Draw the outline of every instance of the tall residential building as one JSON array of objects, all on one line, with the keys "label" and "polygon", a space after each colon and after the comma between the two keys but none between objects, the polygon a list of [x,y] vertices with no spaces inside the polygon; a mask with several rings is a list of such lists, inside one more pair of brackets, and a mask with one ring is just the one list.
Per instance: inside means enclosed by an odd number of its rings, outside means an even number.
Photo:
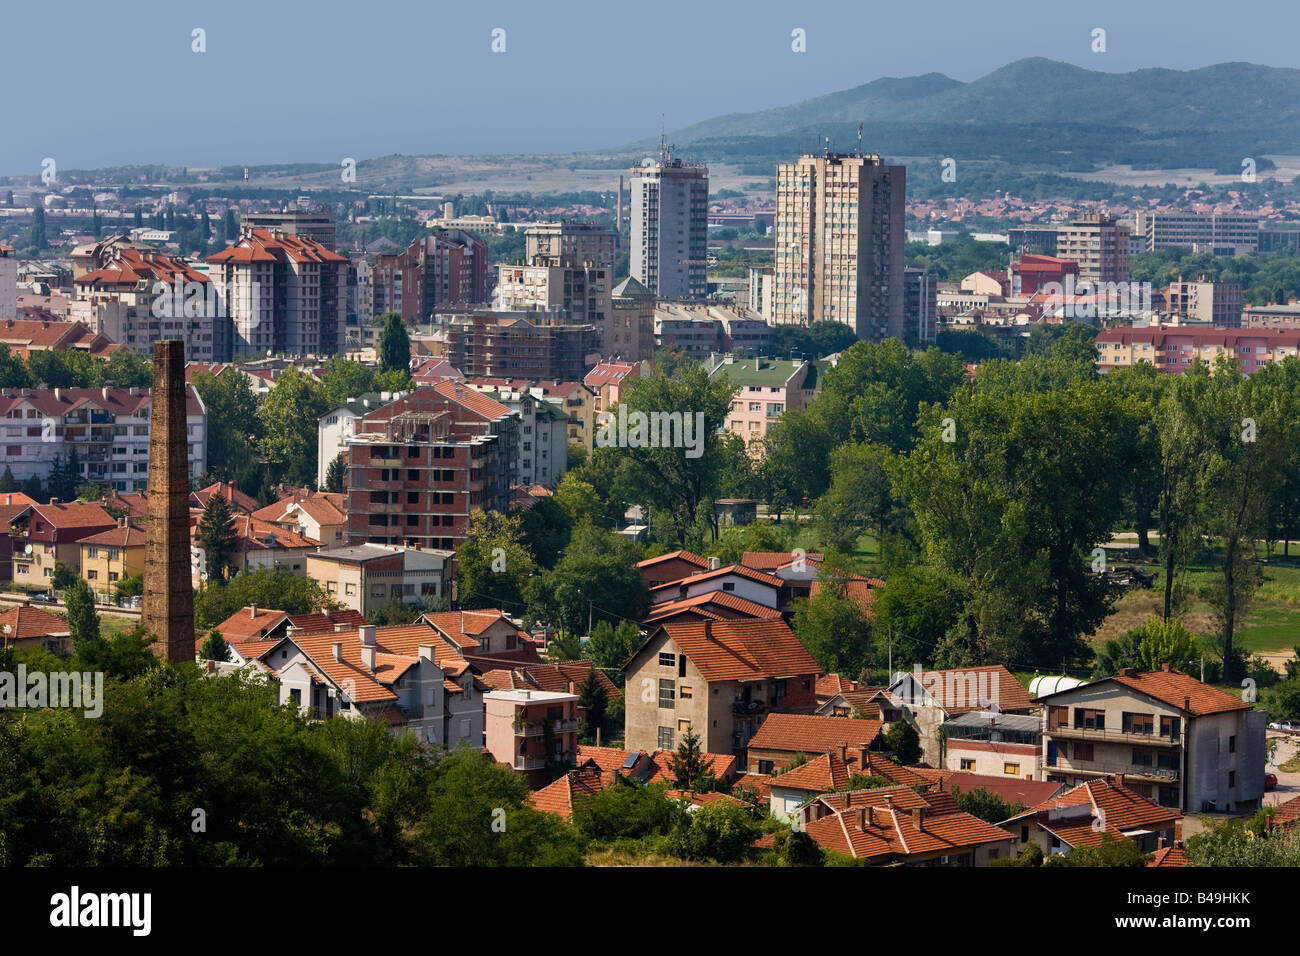
[{"label": "tall residential building", "polygon": [[860,339],[875,341],[905,335],[904,311],[905,167],[886,165],[878,155],[827,154],[802,156],[796,163],[778,164],[775,233],[775,276],[772,311],[774,323],[806,325],[819,320],[839,321],[853,328]]},{"label": "tall residential building", "polygon": [[139,354],[150,355],[155,342],[166,339],[183,341],[187,359],[203,362],[227,362],[231,360],[230,323],[226,308],[206,275],[185,260],[149,250],[120,245],[108,247],[99,266],[74,278],[76,297],[69,302],[69,317]]},{"label": "tall residential building", "polygon": [[1251,254],[1259,251],[1260,243],[1259,219],[1255,216],[1235,214],[1219,214],[1157,211],[1153,212],[1141,211],[1136,214],[1135,231],[1140,237],[1143,251],[1154,251],[1177,246],[1224,256]]},{"label": "tall residential building", "polygon": [[757,313],[766,321],[772,321],[773,315],[773,305],[772,301],[775,276],[775,266],[767,265],[765,266],[750,266],[749,271],[749,291],[748,306],[751,311]]},{"label": "tall residential building", "polygon": [[301,210],[283,210],[245,213],[240,217],[240,227],[265,230],[271,232],[277,231],[298,236],[318,243],[331,251],[336,251],[336,227],[334,217],[327,212],[312,212]]},{"label": "tall residential building", "polygon": [[375,315],[390,311],[398,312],[407,323],[428,323],[437,308],[462,307],[486,303],[489,295],[487,244],[477,236],[458,230],[446,230],[415,239],[405,251],[394,255],[380,255],[375,261],[370,278],[370,303]]},{"label": "tall residential building", "polygon": [[905,337],[907,341],[922,344],[935,342],[937,335],[937,281],[921,268],[907,268],[905,272],[904,293]]},{"label": "tall residential building", "polygon": [[707,254],[708,170],[706,164],[686,163],[675,157],[671,146],[662,143],[659,160],[647,158],[641,166],[632,170],[630,185],[631,206],[630,223],[629,273],[658,297],[671,299],[702,298],[707,294],[706,258]]},{"label": "tall residential building", "polygon": [[17,261],[12,248],[0,244],[0,320],[16,319],[17,315]]},{"label": "tall residential building", "polygon": [[494,297],[494,307],[505,310],[563,311],[566,323],[605,325],[612,311],[613,270],[616,235],[593,224],[561,222],[537,224],[526,231],[526,257],[523,265],[498,265],[498,281]]},{"label": "tall residential building", "polygon": [[232,355],[237,358],[272,352],[297,356],[332,356],[345,350],[348,283],[348,259],[314,240],[293,234],[244,227],[235,244],[207,258],[208,273],[225,305],[224,311],[232,326]]},{"label": "tall residential building", "polygon": [[1060,228],[1057,239],[1057,257],[1077,262],[1079,269],[1078,280],[1093,283],[1124,283],[1129,281],[1129,232],[1114,217],[1103,213],[1088,213]]},{"label": "tall residential building", "polygon": [[520,417],[498,402],[458,382],[445,381],[431,388],[422,388],[363,416],[354,423],[354,433],[346,438],[346,479],[349,546],[372,543],[455,550],[467,535],[470,513],[479,509],[508,513],[512,485],[517,483],[520,440]]}]

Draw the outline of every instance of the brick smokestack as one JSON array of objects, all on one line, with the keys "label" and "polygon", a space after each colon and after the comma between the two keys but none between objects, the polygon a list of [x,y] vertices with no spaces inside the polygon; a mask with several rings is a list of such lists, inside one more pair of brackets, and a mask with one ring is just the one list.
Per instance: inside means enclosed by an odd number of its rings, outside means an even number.
[{"label": "brick smokestack", "polygon": [[148,483],[148,517],[142,622],[147,632],[158,638],[152,648],[173,663],[196,659],[190,560],[188,454],[183,342],[168,339],[154,344]]}]

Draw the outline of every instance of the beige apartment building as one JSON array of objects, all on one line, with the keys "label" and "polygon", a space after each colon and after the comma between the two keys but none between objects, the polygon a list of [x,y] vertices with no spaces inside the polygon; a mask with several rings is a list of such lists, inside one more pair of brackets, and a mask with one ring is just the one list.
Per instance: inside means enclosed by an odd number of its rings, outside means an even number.
[{"label": "beige apartment building", "polygon": [[1189,812],[1247,813],[1258,809],[1264,794],[1266,712],[1254,710],[1253,705],[1167,666],[1159,671],[1141,672],[1125,667],[1117,675],[1039,698],[1046,709],[1046,725],[1043,736],[1043,772],[1047,780],[1077,785],[1118,774],[1128,789],[1162,806]]},{"label": "beige apartment building", "polygon": [[1077,262],[1079,267],[1079,280],[1090,282],[1129,282],[1130,233],[1115,217],[1102,213],[1088,213],[1058,229],[1056,256]]},{"label": "beige apartment building", "polygon": [[796,163],[778,164],[775,227],[775,269],[770,308],[774,323],[806,325],[817,320],[839,321],[854,328],[859,338],[873,341],[904,336],[905,167],[886,165],[878,155],[827,154],[802,156]]},{"label": "beige apartment building", "polygon": [[1169,284],[1166,297],[1169,311],[1192,322],[1201,322],[1223,327],[1239,327],[1242,322],[1242,286],[1238,283],[1212,282],[1205,275],[1193,281],[1180,279]]},{"label": "beige apartment building", "polygon": [[1135,219],[1135,237],[1143,251],[1155,251],[1172,247],[1185,247],[1219,256],[1251,254],[1259,251],[1259,217],[1244,215],[1154,211],[1139,211]]},{"label": "beige apartment building", "polygon": [[1300,329],[1194,329],[1183,327],[1142,327],[1124,326],[1100,332],[1095,341],[1098,352],[1097,364],[1100,372],[1148,361],[1162,372],[1183,372],[1188,370],[1196,358],[1211,366],[1220,356],[1226,354],[1236,359],[1242,372],[1248,373],[1291,356],[1300,355]]}]

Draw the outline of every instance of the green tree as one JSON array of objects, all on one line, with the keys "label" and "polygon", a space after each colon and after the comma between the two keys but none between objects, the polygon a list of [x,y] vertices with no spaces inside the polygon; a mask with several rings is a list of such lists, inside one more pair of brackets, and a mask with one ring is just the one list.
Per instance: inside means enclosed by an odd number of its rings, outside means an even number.
[{"label": "green tree", "polygon": [[730,800],[720,799],[706,804],[690,815],[689,824],[679,820],[665,847],[675,855],[691,860],[713,860],[724,863],[737,862],[749,856],[751,844],[759,837],[759,827],[749,812]]},{"label": "green tree", "polygon": [[818,572],[820,588],[817,594],[798,602],[791,625],[800,641],[826,672],[846,674],[856,678],[874,662],[872,621],[865,606],[849,596],[847,582],[839,573],[824,566]]},{"label": "green tree", "polygon": [[1147,620],[1139,631],[1140,637],[1137,650],[1137,666],[1144,671],[1159,671],[1162,665],[1169,664],[1176,668],[1185,669],[1190,661],[1202,655],[1198,639],[1177,619],[1164,620],[1154,617]]},{"label": "green tree", "polygon": [[216,627],[237,611],[250,605],[281,610],[290,615],[310,613],[330,604],[329,596],[314,579],[279,568],[263,568],[252,571],[244,570],[224,584],[209,581],[195,594],[195,628],[200,631]]},{"label": "green tree", "polygon": [[28,246],[40,250],[47,248],[48,244],[46,232],[45,212],[42,204],[38,202],[34,204]]},{"label": "green tree", "polygon": [[342,493],[346,490],[345,481],[345,452],[341,451],[331,462],[327,468],[325,484],[322,490],[332,493]]},{"label": "green tree", "polygon": [[143,574],[139,575],[124,575],[120,577],[114,589],[114,597],[118,602],[143,595]]},{"label": "green tree", "polygon": [[257,446],[263,435],[263,424],[258,412],[258,401],[249,376],[231,368],[219,378],[204,372],[194,374],[192,384],[207,408],[207,468],[220,480],[236,480],[245,488],[252,487],[251,476],[258,471]]},{"label": "green tree", "polygon": [[701,792],[707,792],[713,789],[716,781],[710,763],[706,761],[699,735],[691,727],[682,737],[676,750],[668,759],[668,768],[673,777],[674,787],[679,790]]},{"label": "green tree", "polygon": [[600,668],[608,670],[618,670],[626,663],[641,642],[641,634],[636,624],[630,621],[621,621],[616,624],[607,619],[596,622],[585,648],[586,653]]},{"label": "green tree", "polygon": [[[595,457],[617,461],[619,497],[643,503],[655,502],[666,511],[678,542],[683,544],[698,515],[708,522],[716,538],[717,529],[711,508],[704,505],[717,496],[723,446],[717,434],[729,411],[735,389],[724,376],[712,379],[703,367],[697,365],[672,378],[660,375],[637,377],[627,387],[610,420],[597,429]],[[654,422],[667,423],[673,415],[681,415],[675,434],[649,435]],[[627,411],[627,433],[619,436],[617,424],[625,406]],[[691,442],[685,441],[689,425]]]},{"label": "green tree", "polygon": [[317,419],[326,411],[323,393],[319,384],[290,365],[278,378],[258,410],[263,432],[261,453],[270,460],[274,475],[294,484],[313,485],[316,477],[318,448]]},{"label": "green tree", "polygon": [[814,867],[823,866],[825,859],[825,853],[805,831],[783,828],[776,832],[773,838],[773,858],[776,865],[784,867]]},{"label": "green tree", "polygon": [[473,609],[496,607],[511,610],[523,606],[526,582],[537,570],[533,556],[521,541],[522,518],[518,515],[506,516],[496,512],[475,509],[471,514],[466,536],[457,552],[458,581],[457,597],[462,607]]},{"label": "green tree", "polygon": [[94,596],[88,584],[82,578],[76,578],[63,594],[66,608],[69,630],[73,643],[75,653],[80,653],[80,648],[100,639],[100,620],[95,608]]},{"label": "green tree", "polygon": [[18,485],[15,479],[10,466],[6,464],[2,475],[0,473],[0,493],[8,493],[18,491]]},{"label": "green tree", "polygon": [[410,369],[410,351],[410,340],[402,317],[398,313],[390,312],[382,316],[383,326],[378,345],[380,369],[385,372]]},{"label": "green tree", "polygon": [[1091,867],[1134,868],[1145,867],[1150,858],[1150,854],[1143,854],[1132,839],[1116,839],[1111,833],[1103,832],[1100,845],[1090,847],[1076,847],[1067,853],[1054,855],[1045,860],[1043,866]]},{"label": "green tree", "polygon": [[527,593],[529,615],[532,619],[551,624],[570,634],[587,634],[596,621],[639,620],[649,603],[649,593],[635,565],[638,558],[637,545],[618,535],[589,525],[583,525],[574,531],[564,556],[554,568],[530,582]]},{"label": "green tree", "polygon": [[199,651],[199,658],[206,661],[229,662],[231,658],[231,649],[220,633],[214,628],[204,640]]},{"label": "green tree", "polygon": [[230,578],[233,569],[235,553],[238,543],[235,514],[228,499],[223,494],[212,494],[208,499],[197,527],[196,543],[204,552],[206,573],[209,579],[224,582]]},{"label": "green tree", "polygon": [[63,591],[73,587],[78,579],[76,572],[64,562],[56,559],[50,584],[53,591]]},{"label": "green tree", "polygon": [[922,753],[919,736],[916,729],[905,720],[900,719],[891,724],[889,730],[882,735],[883,742],[895,761],[905,766],[913,764],[920,760]]},{"label": "green tree", "polygon": [[579,691],[579,705],[585,712],[583,735],[584,739],[594,742],[598,739],[603,741],[608,739],[608,696],[599,678],[597,668],[593,666],[589,671]]},{"label": "green tree", "polygon": [[1017,815],[1025,810],[1024,806],[1003,801],[1000,797],[983,788],[976,788],[965,792],[954,786],[953,795],[959,809],[988,823],[996,825]]}]

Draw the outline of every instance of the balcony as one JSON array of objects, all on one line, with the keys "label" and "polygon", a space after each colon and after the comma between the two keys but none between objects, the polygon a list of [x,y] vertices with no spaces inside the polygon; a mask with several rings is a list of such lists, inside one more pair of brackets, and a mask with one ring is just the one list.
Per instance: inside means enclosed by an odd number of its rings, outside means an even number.
[{"label": "balcony", "polygon": [[516,756],[514,759],[514,770],[527,771],[545,769],[547,762],[545,758],[539,757]]},{"label": "balcony", "polygon": [[1110,742],[1151,746],[1178,747],[1182,744],[1181,735],[1162,735],[1155,733],[1136,732],[1119,730],[1061,726],[1046,729],[1046,736],[1099,742]]}]

